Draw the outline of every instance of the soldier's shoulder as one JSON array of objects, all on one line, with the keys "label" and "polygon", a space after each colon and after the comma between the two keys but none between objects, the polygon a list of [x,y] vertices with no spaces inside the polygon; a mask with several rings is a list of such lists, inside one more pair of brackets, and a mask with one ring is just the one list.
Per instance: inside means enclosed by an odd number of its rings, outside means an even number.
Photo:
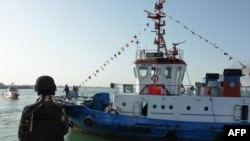
[{"label": "soldier's shoulder", "polygon": [[31,110],[35,107],[36,107],[38,103],[34,103],[32,104],[26,105],[23,109],[23,111],[27,111]]}]

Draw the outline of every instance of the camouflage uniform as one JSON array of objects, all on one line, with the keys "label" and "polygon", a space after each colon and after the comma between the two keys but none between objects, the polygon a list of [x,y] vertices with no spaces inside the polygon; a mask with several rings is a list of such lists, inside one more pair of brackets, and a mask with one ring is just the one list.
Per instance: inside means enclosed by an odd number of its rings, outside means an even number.
[{"label": "camouflage uniform", "polygon": [[68,119],[65,113],[63,108],[53,103],[52,99],[50,95],[42,95],[40,99],[37,100],[37,102],[24,108],[22,114],[19,127],[18,134],[19,141],[64,141],[64,135],[68,134],[69,128]]}]

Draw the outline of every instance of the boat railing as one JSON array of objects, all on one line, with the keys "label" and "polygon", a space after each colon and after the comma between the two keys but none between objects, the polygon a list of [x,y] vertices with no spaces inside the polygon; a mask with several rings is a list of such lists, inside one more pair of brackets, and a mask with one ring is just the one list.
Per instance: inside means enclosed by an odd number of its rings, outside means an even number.
[{"label": "boat railing", "polygon": [[[195,87],[191,85],[171,85],[151,84],[116,84],[112,83],[112,87],[110,87],[114,89],[114,94],[126,94],[131,95],[129,94],[140,95],[188,95],[205,96],[209,96],[218,97],[222,96],[220,89],[219,87],[217,90],[218,91],[214,90],[213,89],[211,94],[205,93],[205,90],[204,92],[203,88],[198,89],[198,87]],[[244,97],[250,97],[250,86],[241,86],[241,96]],[[174,93],[170,93],[167,91],[172,89],[176,89],[174,91]]]},{"label": "boat railing", "polygon": [[136,93],[136,85],[134,84],[119,84],[111,83],[110,87],[111,85],[111,89],[112,87],[114,89],[114,93],[116,94],[123,93],[129,93],[127,94],[131,93],[129,94]]},{"label": "boat railing", "polygon": [[[194,87],[190,85],[171,85],[153,84],[116,84],[112,83],[111,86],[112,89],[113,87],[115,95],[116,94],[127,94],[144,95],[175,95],[190,94],[194,94]],[[173,90],[173,88],[175,92],[170,93],[170,90],[174,91]]]},{"label": "boat railing", "polygon": [[250,86],[241,86],[241,96],[245,97],[243,96],[247,97],[250,97]]},{"label": "boat railing", "polygon": [[[173,51],[172,50],[164,51],[157,52],[157,50],[146,50],[142,49],[144,50],[137,50],[136,53],[136,59],[144,60],[148,58],[164,58],[171,57],[171,53],[172,55],[173,53]],[[179,49],[177,49],[177,54],[174,55],[175,58],[179,59],[183,59],[184,57],[184,51]],[[170,56],[166,56],[169,55],[170,55]]]}]

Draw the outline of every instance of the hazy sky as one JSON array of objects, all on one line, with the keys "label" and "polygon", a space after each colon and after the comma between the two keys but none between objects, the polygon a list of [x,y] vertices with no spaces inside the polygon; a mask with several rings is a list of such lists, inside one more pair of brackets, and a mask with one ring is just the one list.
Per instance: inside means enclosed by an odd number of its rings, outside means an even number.
[{"label": "hazy sky", "polygon": [[[111,82],[120,83],[134,83],[134,80],[131,65],[135,57],[135,52],[137,48],[136,44],[130,42],[136,34],[140,42],[140,48],[153,49],[157,49],[153,44],[155,34],[150,31],[154,29],[152,20],[147,18],[147,14],[142,9],[154,12],[154,5],[157,0],[0,0],[0,48],[1,52],[0,59],[0,82],[7,84],[14,82],[17,84],[34,84],[37,77],[41,75],[50,75],[54,78],[57,85],[78,85],[85,81],[85,86],[109,86]],[[164,7],[164,12],[172,17],[172,20],[166,16],[166,32],[165,39],[169,49],[173,42],[187,41],[183,44],[177,47],[184,50],[184,59],[188,65],[187,69],[191,82],[201,81],[207,72],[216,73],[222,73],[224,68],[241,68],[240,62],[247,67],[244,71],[247,75],[243,79],[246,85],[250,83],[248,74],[250,66],[250,7],[250,0],[166,0]],[[125,43],[129,43],[129,47],[125,47]],[[184,83],[188,83],[187,76]],[[121,50],[120,55],[116,53]],[[149,22],[149,26],[145,25]],[[124,47],[124,51],[120,48]],[[117,54],[117,58],[113,55]]]}]

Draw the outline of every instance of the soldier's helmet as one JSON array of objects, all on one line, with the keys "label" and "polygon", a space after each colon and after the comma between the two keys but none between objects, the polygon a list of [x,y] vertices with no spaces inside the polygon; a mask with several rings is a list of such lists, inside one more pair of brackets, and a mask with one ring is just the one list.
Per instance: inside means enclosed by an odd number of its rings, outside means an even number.
[{"label": "soldier's helmet", "polygon": [[56,89],[56,85],[53,78],[50,76],[43,75],[45,76],[41,76],[37,78],[35,86],[35,91],[36,91],[38,95],[55,95],[55,91],[58,89]]}]

